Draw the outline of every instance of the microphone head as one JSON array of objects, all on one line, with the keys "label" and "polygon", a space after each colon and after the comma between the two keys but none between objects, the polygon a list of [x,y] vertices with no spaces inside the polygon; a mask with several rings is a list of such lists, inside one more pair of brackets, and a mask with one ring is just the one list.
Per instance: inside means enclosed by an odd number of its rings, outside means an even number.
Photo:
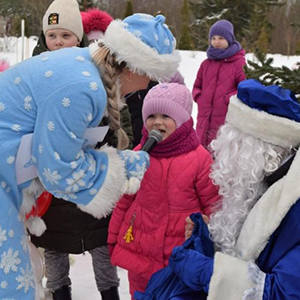
[{"label": "microphone head", "polygon": [[160,142],[161,142],[163,137],[162,136],[161,132],[157,130],[151,130],[148,135],[149,138],[152,138],[156,140],[158,144]]}]

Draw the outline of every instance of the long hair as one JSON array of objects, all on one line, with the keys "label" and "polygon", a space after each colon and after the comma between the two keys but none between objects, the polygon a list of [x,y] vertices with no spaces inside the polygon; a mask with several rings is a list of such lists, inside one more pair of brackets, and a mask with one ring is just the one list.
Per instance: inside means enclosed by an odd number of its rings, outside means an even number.
[{"label": "long hair", "polygon": [[281,162],[291,151],[278,146],[272,145],[238,130],[229,124],[225,124],[220,129],[216,139],[210,144],[215,157],[215,161],[212,167],[211,177],[216,185],[219,185],[221,198],[218,209],[212,216],[209,225],[210,234],[218,249],[227,254],[236,256],[235,250],[234,246],[243,224],[249,212],[262,194],[266,191],[267,187],[263,180],[265,176],[275,171],[279,166]]},{"label": "long hair", "polygon": [[128,146],[129,142],[128,137],[125,132],[121,127],[120,114],[120,108],[122,101],[120,97],[120,85],[118,79],[120,73],[127,65],[124,63],[119,64],[116,60],[114,55],[111,55],[110,50],[100,42],[98,45],[99,49],[95,51],[92,57],[94,62],[99,68],[107,95],[107,109],[109,120],[109,127],[116,132],[118,140],[118,149],[124,149]]}]

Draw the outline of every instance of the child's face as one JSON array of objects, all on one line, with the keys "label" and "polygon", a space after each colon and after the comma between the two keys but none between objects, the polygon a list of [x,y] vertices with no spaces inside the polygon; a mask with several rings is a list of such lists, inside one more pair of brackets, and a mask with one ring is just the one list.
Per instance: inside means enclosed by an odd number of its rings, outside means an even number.
[{"label": "child's face", "polygon": [[154,129],[160,131],[164,140],[165,139],[173,133],[176,129],[176,124],[174,120],[170,117],[166,115],[162,114],[152,114],[147,118],[145,126],[148,132],[149,132]]},{"label": "child's face", "polygon": [[211,40],[211,44],[214,48],[219,49],[226,49],[229,45],[227,41],[224,37],[218,35],[214,35]]},{"label": "child's face", "polygon": [[51,29],[46,32],[45,36],[46,40],[46,44],[49,51],[51,51],[69,47],[77,46],[80,44],[76,35],[70,31],[69,30],[61,29]]}]

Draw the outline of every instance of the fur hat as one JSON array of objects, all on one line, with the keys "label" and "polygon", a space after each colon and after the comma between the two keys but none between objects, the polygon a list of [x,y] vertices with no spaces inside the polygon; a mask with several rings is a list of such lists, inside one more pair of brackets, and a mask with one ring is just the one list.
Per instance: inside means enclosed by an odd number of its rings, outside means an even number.
[{"label": "fur hat", "polygon": [[84,31],[87,36],[89,40],[96,40],[102,37],[108,26],[113,20],[113,19],[107,12],[99,10],[100,9],[95,8],[91,8],[86,11],[82,12],[81,13],[82,20]]},{"label": "fur hat", "polygon": [[43,30],[44,34],[51,29],[63,29],[68,30],[74,33],[77,37],[80,42],[83,37],[83,27],[79,7],[77,0],[54,0],[50,5],[47,10],[43,18]]},{"label": "fur hat", "polygon": [[211,26],[209,33],[209,40],[211,40],[213,36],[218,35],[224,37],[227,41],[229,45],[234,42],[235,38],[234,33],[234,27],[232,23],[226,20],[219,20]]},{"label": "fur hat", "polygon": [[150,114],[165,114],[174,119],[177,129],[183,124],[188,121],[191,117],[193,102],[192,96],[190,92],[186,86],[181,84],[175,83],[162,83],[153,87],[147,94],[144,100],[142,110],[143,122],[145,123]]},{"label": "fur hat", "polygon": [[238,86],[238,95],[231,97],[226,118],[227,122],[241,131],[258,138],[266,142],[286,148],[299,146],[300,142],[300,106],[291,90],[284,89],[276,85],[265,86],[256,80],[250,79],[241,82]]},{"label": "fur hat", "polygon": [[103,38],[102,42],[110,49],[111,53],[115,55],[118,62],[125,62],[133,72],[148,75],[151,79],[158,80],[163,79],[168,80],[174,75],[178,68],[180,60],[179,52],[175,51],[176,41],[174,37],[165,22],[165,17],[161,15],[153,16],[146,14],[134,14],[122,20],[115,20],[110,23]]}]

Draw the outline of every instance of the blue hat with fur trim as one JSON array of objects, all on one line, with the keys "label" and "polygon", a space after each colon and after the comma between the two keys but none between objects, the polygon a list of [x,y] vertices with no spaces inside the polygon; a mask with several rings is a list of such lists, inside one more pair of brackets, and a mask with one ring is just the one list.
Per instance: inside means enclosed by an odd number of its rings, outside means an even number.
[{"label": "blue hat with fur trim", "polygon": [[270,143],[286,148],[299,146],[300,142],[300,106],[293,92],[275,85],[265,86],[258,81],[253,79],[249,79],[241,82],[238,86],[238,91],[237,96],[231,96],[226,119],[226,121],[238,129],[246,133]]},{"label": "blue hat with fur trim", "polygon": [[179,52],[175,50],[176,46],[176,41],[174,37],[165,22],[165,17],[161,15],[154,16],[139,13],[131,15],[123,20],[116,20],[110,23],[102,40],[103,44],[110,49],[111,53],[115,55],[118,62],[125,62],[133,72],[148,75],[151,79],[158,80],[168,80],[174,75],[178,68],[180,61],[180,57]]}]

